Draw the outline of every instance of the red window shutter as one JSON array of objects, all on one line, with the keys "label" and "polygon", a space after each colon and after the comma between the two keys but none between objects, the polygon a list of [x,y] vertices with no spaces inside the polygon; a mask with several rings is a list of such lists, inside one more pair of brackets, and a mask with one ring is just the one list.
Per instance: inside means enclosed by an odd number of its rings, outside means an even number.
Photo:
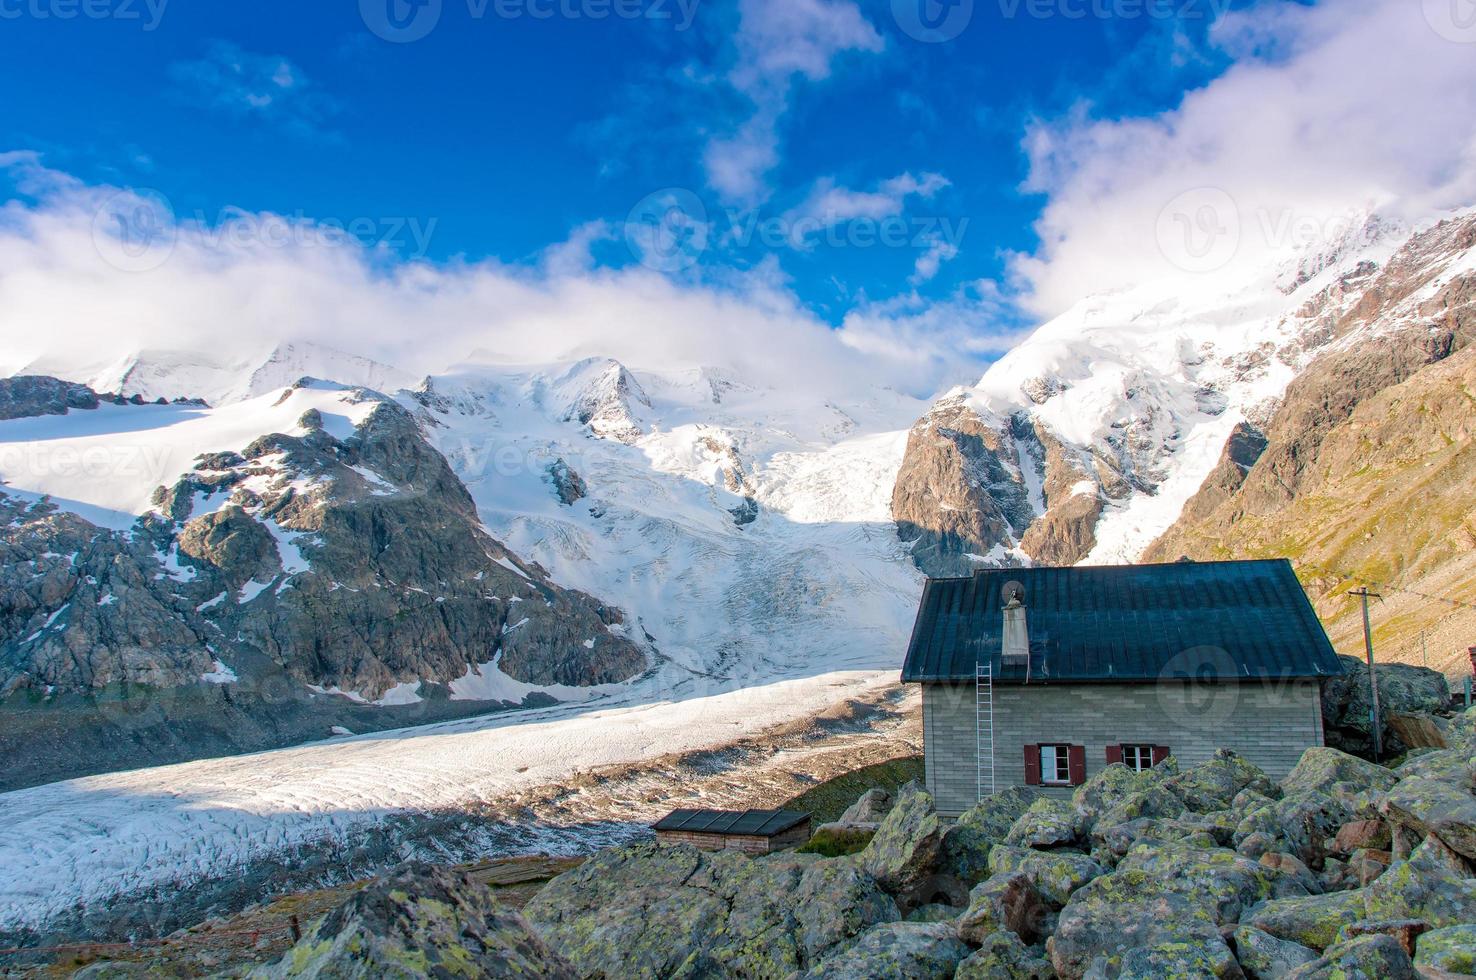
[{"label": "red window shutter", "polygon": [[1070,781],[1072,786],[1081,785],[1086,781],[1085,747],[1081,745],[1070,745],[1068,751]]},{"label": "red window shutter", "polygon": [[1171,755],[1170,747],[1166,746],[1153,745],[1151,751],[1151,761],[1153,765],[1157,765]]},{"label": "red window shutter", "polygon": [[1122,745],[1107,745],[1105,751],[1105,755],[1107,764],[1121,763],[1123,760]]},{"label": "red window shutter", "polygon": [[1039,745],[1025,745],[1024,750],[1025,781],[1027,785],[1035,786],[1041,784],[1041,754]]}]

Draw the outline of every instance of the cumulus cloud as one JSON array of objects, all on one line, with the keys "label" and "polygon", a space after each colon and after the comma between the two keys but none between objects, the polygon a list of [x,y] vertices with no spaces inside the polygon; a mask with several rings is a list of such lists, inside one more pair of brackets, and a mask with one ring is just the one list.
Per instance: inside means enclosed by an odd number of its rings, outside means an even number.
[{"label": "cumulus cloud", "polygon": [[1049,195],[1037,225],[1042,244],[1034,255],[1016,257],[1013,268],[1032,311],[1049,316],[1085,295],[1164,276],[1230,274],[1254,269],[1312,236],[1335,234],[1360,209],[1379,209],[1393,218],[1412,222],[1476,200],[1476,41],[1429,14],[1443,4],[1390,0],[1344,0],[1312,6],[1268,0],[1222,17],[1209,39],[1235,60],[1218,79],[1186,95],[1175,110],[1153,118],[1096,119],[1086,105],[1065,118],[1032,125],[1025,144],[1031,164],[1026,190]]},{"label": "cumulus cloud", "polygon": [[818,81],[829,77],[835,58],[847,52],[880,52],[885,45],[882,37],[851,0],[739,0],[739,26],[734,39],[734,61],[726,82],[751,103],[752,112],[730,131],[710,140],[703,154],[709,183],[727,202],[748,205],[759,204],[768,197],[767,173],[779,162],[779,125],[789,106],[792,89],[797,80]]},{"label": "cumulus cloud", "polygon": [[[591,247],[612,234],[604,224],[586,224],[528,264],[405,261],[391,250],[305,220],[236,211],[219,225],[173,218],[165,201],[151,195],[87,184],[45,167],[33,153],[0,156],[22,195],[0,208],[0,334],[11,371],[33,358],[62,356],[88,368],[149,348],[201,350],[225,356],[249,356],[284,341],[308,341],[370,356],[422,374],[438,371],[480,349],[511,363],[533,363],[605,355],[648,369],[721,365],[756,383],[841,394],[883,385],[924,397],[959,373],[981,348],[951,350],[959,340],[952,322],[933,321],[939,332],[930,339],[923,307],[873,308],[838,332],[804,308],[773,261],[703,281],[679,282],[641,266],[601,267],[591,257]],[[889,317],[900,323],[887,341]]]},{"label": "cumulus cloud", "polygon": [[902,215],[909,198],[915,197],[929,201],[950,182],[937,173],[924,173],[919,176],[905,173],[879,183],[872,191],[859,191],[839,185],[832,178],[820,178],[802,202],[782,215],[781,220],[788,230],[791,244],[796,247],[806,247],[822,231],[857,220],[879,222]]}]

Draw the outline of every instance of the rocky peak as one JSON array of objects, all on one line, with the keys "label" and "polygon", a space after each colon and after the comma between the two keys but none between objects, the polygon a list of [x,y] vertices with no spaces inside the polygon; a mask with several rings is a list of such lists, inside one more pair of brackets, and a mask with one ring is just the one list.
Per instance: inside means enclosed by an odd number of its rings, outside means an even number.
[{"label": "rocky peak", "polygon": [[650,398],[632,373],[623,365],[611,359],[590,359],[573,366],[555,386],[573,395],[563,416],[565,421],[573,420],[585,425],[596,436],[630,444],[646,433],[645,418],[651,407]]},{"label": "rocky peak", "polygon": [[70,409],[92,410],[98,407],[99,401],[97,394],[85,385],[67,382],[48,376],[26,375],[0,379],[0,420],[5,420],[50,415],[66,415]]}]

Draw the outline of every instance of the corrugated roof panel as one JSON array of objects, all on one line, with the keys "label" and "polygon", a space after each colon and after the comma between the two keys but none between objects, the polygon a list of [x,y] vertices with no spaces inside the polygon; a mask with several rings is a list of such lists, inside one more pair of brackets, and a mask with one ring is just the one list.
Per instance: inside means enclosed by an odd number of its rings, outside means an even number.
[{"label": "corrugated roof panel", "polygon": [[[999,663],[1004,583],[1018,579],[1024,586],[1032,656],[1031,679],[1072,680],[1153,680],[1184,660],[1208,659],[1209,676],[1310,677],[1341,673],[1341,667],[1289,563],[1283,560],[1070,568],[986,569],[966,578],[928,581],[903,669],[903,680],[973,680],[978,663]],[[1024,679],[1023,669],[995,674],[1005,682]],[[1229,657],[1211,655],[1216,647]]]}]

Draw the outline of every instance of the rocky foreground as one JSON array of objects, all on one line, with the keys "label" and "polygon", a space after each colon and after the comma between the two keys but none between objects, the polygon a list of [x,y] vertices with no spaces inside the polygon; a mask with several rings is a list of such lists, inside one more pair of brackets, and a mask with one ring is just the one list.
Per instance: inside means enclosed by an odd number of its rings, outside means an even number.
[{"label": "rocky foreground", "polygon": [[1183,771],[1171,759],[1143,774],[1112,765],[1064,800],[1016,788],[989,797],[950,826],[939,818],[928,793],[910,784],[894,800],[875,790],[812,841],[811,851],[848,838],[860,849],[838,856],[791,852],[762,857],[645,843],[605,851],[546,885],[520,914],[499,903],[485,887],[445,870],[410,865],[363,890],[318,923],[278,962],[250,974],[259,977],[376,976],[1074,978],[1242,977],[1351,978],[1449,977],[1476,974],[1476,710],[1447,728],[1448,750],[1416,750],[1392,769],[1328,748],[1312,748],[1280,784],[1231,751]]}]

